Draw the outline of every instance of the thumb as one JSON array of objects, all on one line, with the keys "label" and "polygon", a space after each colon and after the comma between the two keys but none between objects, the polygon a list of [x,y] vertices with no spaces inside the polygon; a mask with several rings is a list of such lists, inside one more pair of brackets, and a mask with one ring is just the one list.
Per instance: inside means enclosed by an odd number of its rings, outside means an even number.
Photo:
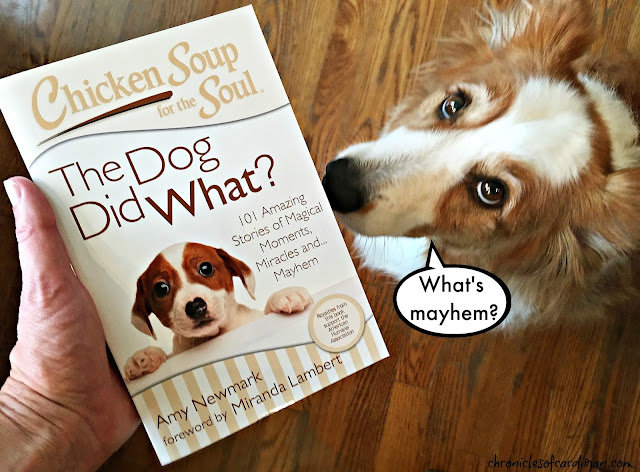
[{"label": "thumb", "polygon": [[44,305],[46,301],[60,300],[65,291],[72,290],[77,280],[72,270],[66,249],[57,228],[55,217],[52,209],[46,198],[33,182],[23,177],[15,177],[5,181],[4,185],[8,196],[12,204],[15,221],[20,263],[22,272],[23,291],[22,295],[25,302],[25,294],[29,301]]}]

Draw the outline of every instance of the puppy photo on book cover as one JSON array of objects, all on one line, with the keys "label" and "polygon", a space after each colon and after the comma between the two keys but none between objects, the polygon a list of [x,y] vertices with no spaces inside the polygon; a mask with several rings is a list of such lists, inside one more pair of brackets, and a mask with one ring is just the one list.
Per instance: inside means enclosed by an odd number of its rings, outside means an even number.
[{"label": "puppy photo on book cover", "polygon": [[[314,301],[306,288],[293,286],[278,290],[270,296],[263,309],[252,308],[237,302],[234,292],[233,277],[239,278],[251,298],[255,300],[255,277],[250,267],[224,250],[201,244],[188,242],[175,244],[161,251],[153,260],[138,280],[136,286],[136,295],[131,314],[133,326],[145,334],[157,339],[149,317],[154,314],[162,324],[173,332],[173,356],[211,340],[218,336],[256,320],[271,312],[289,315],[299,314]],[[157,370],[167,359],[167,354],[160,348],[152,346],[137,351],[125,364],[125,375],[127,380],[132,380]]]}]

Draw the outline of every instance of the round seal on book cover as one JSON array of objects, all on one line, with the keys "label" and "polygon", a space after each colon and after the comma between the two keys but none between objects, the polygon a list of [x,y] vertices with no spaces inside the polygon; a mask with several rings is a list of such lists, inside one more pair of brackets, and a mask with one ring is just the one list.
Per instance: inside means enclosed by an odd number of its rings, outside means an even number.
[{"label": "round seal on book cover", "polygon": [[363,335],[365,324],[364,311],[358,302],[351,297],[343,294],[333,294],[322,299],[313,307],[309,320],[309,331],[315,343],[324,350],[331,352],[341,352],[354,346]]}]

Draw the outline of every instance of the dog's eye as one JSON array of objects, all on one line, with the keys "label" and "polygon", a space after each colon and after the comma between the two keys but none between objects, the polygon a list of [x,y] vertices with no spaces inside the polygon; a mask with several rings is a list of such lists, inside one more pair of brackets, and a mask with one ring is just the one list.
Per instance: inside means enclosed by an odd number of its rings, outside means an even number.
[{"label": "dog's eye", "polygon": [[211,276],[212,275],[214,270],[212,264],[208,262],[204,262],[199,265],[198,271],[202,276],[207,277]]},{"label": "dog's eye", "polygon": [[466,96],[461,92],[457,92],[450,95],[443,101],[438,109],[438,115],[441,120],[450,119],[454,118],[457,113],[466,106],[468,102]]},{"label": "dog's eye", "polygon": [[159,282],[154,285],[154,291],[155,295],[159,298],[162,298],[169,294],[170,290],[170,285],[165,282]]},{"label": "dog's eye", "polygon": [[486,179],[477,183],[476,190],[478,196],[482,203],[492,206],[495,206],[502,203],[506,196],[506,191],[505,184],[501,181],[497,179]]}]

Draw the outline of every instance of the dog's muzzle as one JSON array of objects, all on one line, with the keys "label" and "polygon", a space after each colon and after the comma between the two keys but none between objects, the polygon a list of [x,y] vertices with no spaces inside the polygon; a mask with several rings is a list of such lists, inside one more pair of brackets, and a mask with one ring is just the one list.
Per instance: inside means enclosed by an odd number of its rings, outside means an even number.
[{"label": "dog's muzzle", "polygon": [[348,213],[356,211],[364,207],[367,202],[362,173],[354,158],[344,157],[331,161],[326,167],[325,174],[322,180],[322,183],[330,204],[333,210],[342,213]]},{"label": "dog's muzzle", "polygon": [[198,320],[206,316],[207,312],[207,304],[202,298],[198,297],[192,301],[188,302],[185,307],[185,312],[188,317],[194,320]]}]

